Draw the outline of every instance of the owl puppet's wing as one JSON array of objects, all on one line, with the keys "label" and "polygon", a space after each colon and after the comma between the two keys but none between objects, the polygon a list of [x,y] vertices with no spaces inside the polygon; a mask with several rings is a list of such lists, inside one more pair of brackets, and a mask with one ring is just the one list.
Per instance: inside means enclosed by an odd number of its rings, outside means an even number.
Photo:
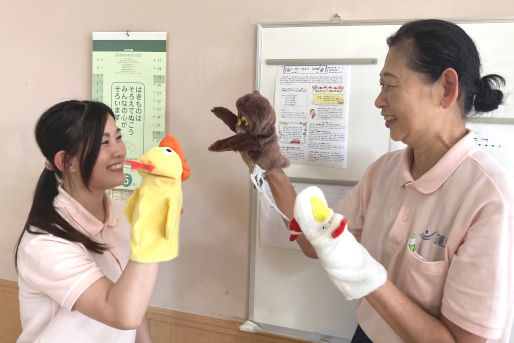
[{"label": "owl puppet's wing", "polygon": [[234,132],[236,132],[237,121],[238,117],[233,113],[231,111],[224,107],[215,107],[211,109],[212,114],[213,113],[220,119]]},{"label": "owl puppet's wing", "polygon": [[241,133],[232,136],[225,139],[219,140],[213,143],[209,148],[210,151],[214,151],[218,152],[225,151],[246,151],[259,150],[261,147],[258,141],[252,136],[247,133]]}]

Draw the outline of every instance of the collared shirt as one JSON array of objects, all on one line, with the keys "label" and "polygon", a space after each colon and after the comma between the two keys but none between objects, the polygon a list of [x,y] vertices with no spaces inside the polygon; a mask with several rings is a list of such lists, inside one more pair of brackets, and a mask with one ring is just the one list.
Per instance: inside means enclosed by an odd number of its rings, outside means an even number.
[{"label": "collared shirt", "polygon": [[[510,178],[494,160],[476,147],[470,132],[455,145],[427,172],[415,181],[411,175],[410,168],[413,153],[410,148],[386,154],[369,167],[362,180],[334,209],[347,217],[350,229],[374,258],[387,269],[389,279],[408,297],[427,312],[437,317],[442,314],[463,329],[496,342],[508,342],[513,317],[514,267],[514,194]],[[359,323],[368,336],[375,342],[398,342],[402,341],[364,298],[357,303],[356,315]],[[409,238],[416,238],[414,244],[409,248]]]},{"label": "collared shirt", "polygon": [[106,221],[102,223],[59,186],[59,191],[54,200],[54,206],[59,214],[76,229],[95,241],[105,244],[110,248],[102,254],[91,253],[80,243],[73,242],[48,234],[33,234],[26,232],[21,241],[18,253],[18,276],[20,308],[20,314],[22,325],[22,333],[18,339],[18,343],[31,342],[50,343],[69,342],[80,343],[107,342],[126,343],[135,341],[135,330],[118,330],[88,317],[78,311],[72,311],[72,307],[80,295],[97,280],[105,276],[113,282],[117,281],[127,263],[130,250],[129,242],[130,226],[123,214],[123,203],[111,200],[106,193],[104,203],[106,210]]}]

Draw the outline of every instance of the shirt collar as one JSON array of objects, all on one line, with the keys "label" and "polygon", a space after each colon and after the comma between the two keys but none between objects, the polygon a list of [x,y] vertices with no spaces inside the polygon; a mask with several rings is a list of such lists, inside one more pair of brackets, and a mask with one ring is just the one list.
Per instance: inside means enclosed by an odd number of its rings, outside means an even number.
[{"label": "shirt collar", "polygon": [[54,206],[58,212],[65,210],[80,228],[88,235],[93,236],[99,233],[106,227],[112,227],[118,225],[118,219],[113,210],[112,201],[106,192],[104,195],[104,204],[106,211],[106,219],[104,224],[99,220],[86,209],[74,198],[69,194],[60,186],[58,188],[58,193],[53,202]]},{"label": "shirt collar", "polygon": [[413,151],[411,147],[407,147],[403,152],[400,169],[400,186],[404,186],[410,183],[416,189],[422,193],[427,194],[435,191],[446,181],[476,147],[472,132],[468,130],[467,134],[453,146],[446,153],[432,168],[416,180],[412,177],[411,170],[411,164]]}]

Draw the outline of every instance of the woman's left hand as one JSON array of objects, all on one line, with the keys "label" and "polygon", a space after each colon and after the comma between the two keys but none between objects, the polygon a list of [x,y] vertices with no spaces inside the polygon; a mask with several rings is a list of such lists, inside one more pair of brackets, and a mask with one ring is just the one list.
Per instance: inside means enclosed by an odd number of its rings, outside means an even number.
[{"label": "woman's left hand", "polygon": [[346,219],[341,214],[335,213],[327,206],[325,198],[319,187],[310,186],[297,195],[294,207],[294,216],[305,236],[314,248],[330,278],[348,300],[356,299],[365,296],[383,285],[387,279],[387,273],[384,267],[374,259],[362,245],[358,243],[352,234],[346,227]]}]

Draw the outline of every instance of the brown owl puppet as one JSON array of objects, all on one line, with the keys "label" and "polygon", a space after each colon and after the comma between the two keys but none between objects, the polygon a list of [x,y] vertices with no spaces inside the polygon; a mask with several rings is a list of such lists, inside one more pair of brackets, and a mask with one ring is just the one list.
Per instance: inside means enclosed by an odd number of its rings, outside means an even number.
[{"label": "brown owl puppet", "polygon": [[248,152],[250,158],[263,169],[268,172],[276,168],[284,168],[289,166],[289,160],[281,154],[275,127],[275,112],[268,100],[257,91],[255,91],[239,98],[235,104],[239,115],[236,115],[226,108],[222,107],[214,107],[211,111],[227,125],[236,134],[230,137],[214,142],[209,148],[210,151],[231,151]]}]

